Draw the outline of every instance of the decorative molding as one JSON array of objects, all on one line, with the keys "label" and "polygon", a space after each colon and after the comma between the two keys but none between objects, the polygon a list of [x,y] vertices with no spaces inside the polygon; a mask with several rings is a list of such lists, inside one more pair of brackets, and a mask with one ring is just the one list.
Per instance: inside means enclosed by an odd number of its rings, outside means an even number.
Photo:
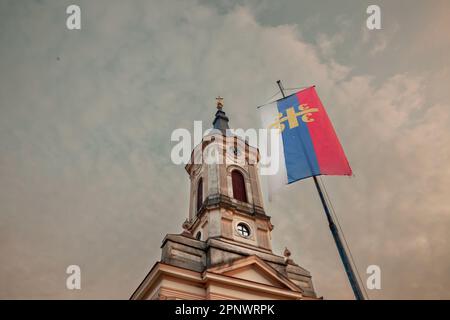
[{"label": "decorative molding", "polygon": [[[275,270],[255,256],[245,258],[236,260],[229,266],[218,266],[207,270],[201,273],[161,263],[157,263],[151,272],[130,299],[140,299],[144,298],[146,292],[152,290],[156,292],[159,299],[189,299],[198,300],[215,298],[238,299],[238,297],[234,297],[228,296],[219,292],[210,292],[209,287],[215,283],[223,285],[230,289],[238,291],[243,290],[250,290],[254,295],[258,296],[258,294],[269,295],[283,299],[302,299],[303,296],[298,287],[290,281],[285,279]],[[224,272],[244,268],[255,263],[263,271],[277,281],[286,285],[286,288],[282,288],[222,274]],[[178,288],[165,285],[160,285],[166,276],[173,281],[179,281],[192,284],[204,289],[205,294],[203,295],[187,292]]]},{"label": "decorative molding", "polygon": [[244,202],[238,201],[222,194],[217,194],[213,195],[209,195],[204,201],[200,209],[197,214],[200,217],[206,210],[213,209],[218,207],[235,210],[241,213],[247,214],[251,216],[256,216],[262,219],[270,220],[270,216],[267,216],[263,208],[259,206],[249,204]]},{"label": "decorative molding", "polygon": [[[209,273],[208,272],[216,274],[224,274],[229,272],[238,270],[252,265],[256,266],[263,271],[273,279],[281,283],[286,287],[293,291],[298,292],[302,292],[303,290],[284,275],[279,272],[256,255],[246,257],[237,259],[232,262],[210,268],[205,272]],[[263,284],[258,283],[259,286]]]}]

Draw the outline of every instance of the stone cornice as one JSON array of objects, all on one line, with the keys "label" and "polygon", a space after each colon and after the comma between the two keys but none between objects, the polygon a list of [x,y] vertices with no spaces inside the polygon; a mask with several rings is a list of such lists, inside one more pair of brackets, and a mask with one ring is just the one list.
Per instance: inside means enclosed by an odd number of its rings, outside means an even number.
[{"label": "stone cornice", "polygon": [[259,206],[253,205],[233,199],[225,195],[221,194],[215,194],[207,197],[204,201],[202,205],[197,213],[198,219],[203,215],[205,211],[213,209],[220,207],[224,208],[238,211],[241,213],[247,214],[253,217],[257,216],[256,217],[267,220],[270,220],[270,216],[267,216],[263,208]]}]

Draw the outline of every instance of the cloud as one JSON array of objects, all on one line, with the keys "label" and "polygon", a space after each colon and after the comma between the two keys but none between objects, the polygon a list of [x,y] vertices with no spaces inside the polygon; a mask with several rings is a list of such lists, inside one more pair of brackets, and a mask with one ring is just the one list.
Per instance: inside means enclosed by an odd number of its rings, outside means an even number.
[{"label": "cloud", "polygon": [[[11,2],[0,11],[11,15],[3,18],[1,57],[0,178],[0,251],[7,258],[0,267],[1,298],[128,298],[160,254],[160,243],[166,233],[181,232],[181,225],[188,213],[188,178],[183,169],[170,163],[170,133],[178,127],[192,128],[194,119],[210,124],[214,113],[214,97],[219,94],[225,97],[225,109],[234,128],[259,127],[255,109],[276,91],[275,80],[282,79],[287,87],[315,84],[340,137],[356,176],[350,179],[331,177],[324,178],[359,267],[363,272],[368,264],[380,264],[383,277],[383,290],[372,295],[382,298],[447,297],[449,259],[446,232],[449,226],[448,201],[445,196],[449,178],[448,104],[427,95],[425,79],[398,72],[376,85],[371,75],[351,75],[352,65],[339,63],[333,58],[340,35],[322,39],[317,45],[303,41],[301,25],[264,26],[256,21],[251,7],[235,6],[225,12],[192,1],[160,2],[135,1],[133,6],[117,1],[81,2],[83,24],[80,32],[65,30],[64,5],[45,2],[22,5]],[[351,293],[312,185],[305,182],[290,186],[265,208],[275,224],[273,243],[278,253],[287,244],[296,261],[311,271],[318,293],[328,298],[351,298]],[[74,293],[65,289],[65,270],[68,264],[79,264],[82,269],[82,290]]]},{"label": "cloud", "polygon": [[383,28],[380,30],[370,30],[364,25],[361,30],[362,36],[362,41],[360,45],[368,48],[368,52],[371,57],[375,56],[383,52],[391,45],[396,45],[392,43],[394,38],[396,37],[399,30],[399,24],[390,22],[389,28]]},{"label": "cloud", "polygon": [[339,45],[343,43],[344,39],[344,35],[339,33],[332,36],[331,37],[324,34],[319,34],[317,38],[317,44],[320,49],[322,54],[327,57],[331,57],[335,54],[336,48]]}]

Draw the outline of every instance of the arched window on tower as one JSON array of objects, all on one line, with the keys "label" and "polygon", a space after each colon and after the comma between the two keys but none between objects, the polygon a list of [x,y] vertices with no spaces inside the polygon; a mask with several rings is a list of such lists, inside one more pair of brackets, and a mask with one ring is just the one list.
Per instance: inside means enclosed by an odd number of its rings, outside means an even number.
[{"label": "arched window on tower", "polygon": [[245,181],[243,175],[237,170],[233,170],[231,173],[232,180],[233,196],[235,199],[240,201],[247,202],[247,198],[245,186]]},{"label": "arched window on tower", "polygon": [[197,189],[197,212],[199,211],[202,205],[203,201],[203,180],[201,177],[198,182]]}]

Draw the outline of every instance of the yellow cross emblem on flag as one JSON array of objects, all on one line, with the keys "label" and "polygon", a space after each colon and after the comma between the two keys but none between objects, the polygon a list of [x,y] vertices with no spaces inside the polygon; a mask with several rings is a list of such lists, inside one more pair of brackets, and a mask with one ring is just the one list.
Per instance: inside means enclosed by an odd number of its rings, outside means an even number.
[{"label": "yellow cross emblem on flag", "polygon": [[269,127],[269,129],[273,128],[276,129],[280,129],[282,133],[286,127],[284,123],[287,121],[290,130],[291,129],[299,126],[298,117],[301,117],[301,121],[306,122],[313,122],[312,113],[320,111],[318,108],[312,108],[306,104],[302,104],[298,106],[298,112],[296,112],[294,107],[289,107],[291,108],[286,109],[286,116],[283,117],[283,113],[278,113],[278,119],[273,123]]}]

